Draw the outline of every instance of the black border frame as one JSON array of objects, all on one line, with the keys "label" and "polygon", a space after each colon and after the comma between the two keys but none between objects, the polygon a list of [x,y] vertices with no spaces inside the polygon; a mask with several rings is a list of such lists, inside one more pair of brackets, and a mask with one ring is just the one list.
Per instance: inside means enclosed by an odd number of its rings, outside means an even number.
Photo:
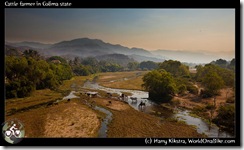
[{"label": "black border frame", "polygon": [[[92,1],[88,1],[84,2],[75,0],[65,0],[65,2],[69,2],[73,4],[69,7],[8,7],[4,5],[6,0],[2,1],[4,7],[1,14],[5,21],[5,8],[69,8],[94,8],[92,9],[101,8],[134,8],[138,9],[143,8],[151,8],[149,9],[158,8],[166,9],[169,8],[197,8],[195,9],[202,8],[200,9],[209,8],[228,8],[235,9],[235,41],[236,75],[236,134],[236,138],[217,138],[223,140],[231,140],[235,139],[235,143],[231,144],[219,144],[221,143],[210,144],[212,143],[204,144],[199,143],[195,144],[175,144],[177,143],[169,144],[168,142],[167,146],[241,146],[241,119],[240,115],[241,111],[241,95],[240,91],[241,77],[240,67],[241,59],[241,34],[240,36],[241,29],[240,22],[241,18],[240,13],[241,6],[239,1],[222,1],[218,3],[211,1],[203,0],[205,1],[188,1],[176,0],[160,1],[156,0],[150,1],[143,1],[135,2],[123,0],[111,1],[112,2],[98,1],[96,2]],[[160,147],[165,145],[147,144],[145,142],[145,138],[24,138],[21,142],[14,145],[6,142],[1,135],[0,141],[1,145],[8,146],[160,146]],[[5,88],[1,88],[4,90],[1,92],[3,100],[1,101],[0,108],[1,112],[0,121],[1,125],[4,121],[5,107],[4,99],[5,101]],[[2,68],[4,73],[4,52],[2,49],[1,53],[3,65]],[[1,81],[4,86],[4,74],[0,75],[2,75]],[[31,2],[31,0],[23,0],[23,2]],[[188,140],[183,138],[174,138],[177,140],[183,139]],[[207,138],[205,139],[212,140],[216,138]],[[5,43],[4,40],[2,42],[3,48]],[[157,138],[166,140],[169,138]],[[19,2],[22,0],[15,0],[15,2]],[[3,39],[5,39],[5,34],[3,34]],[[51,2],[60,2],[55,0]],[[4,27],[3,29],[3,33],[5,32]],[[39,0],[40,2],[45,0]]]}]

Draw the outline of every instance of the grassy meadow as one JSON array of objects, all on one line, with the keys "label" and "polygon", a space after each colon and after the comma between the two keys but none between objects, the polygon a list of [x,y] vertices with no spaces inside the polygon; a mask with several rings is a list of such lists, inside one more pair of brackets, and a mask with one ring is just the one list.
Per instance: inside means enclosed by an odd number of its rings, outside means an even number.
[{"label": "grassy meadow", "polygon": [[149,71],[132,71],[130,72],[120,72],[110,73],[112,72],[105,73],[101,73],[98,75],[99,77],[97,82],[101,85],[107,87],[119,89],[123,89],[140,90],[144,90],[141,86],[143,83],[142,79],[143,75],[147,73]]}]

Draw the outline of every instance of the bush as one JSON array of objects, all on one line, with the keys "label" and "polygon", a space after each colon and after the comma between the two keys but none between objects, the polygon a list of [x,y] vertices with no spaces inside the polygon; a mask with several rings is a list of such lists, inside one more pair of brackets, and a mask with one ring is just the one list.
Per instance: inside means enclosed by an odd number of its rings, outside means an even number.
[{"label": "bush", "polygon": [[[208,90],[201,90],[200,94],[202,97],[203,98],[210,98],[216,95],[210,91]],[[215,94],[218,95],[221,93],[219,93],[219,92]]]},{"label": "bush", "polygon": [[149,72],[142,77],[144,83],[142,85],[149,93],[149,98],[154,101],[163,102],[169,102],[173,97],[177,89],[176,86],[174,79],[171,75],[171,74],[167,72],[164,70],[156,70]]},{"label": "bush", "polygon": [[234,131],[235,121],[235,108],[233,104],[229,104],[231,105],[220,106],[216,118],[213,119],[213,122],[219,126],[223,126],[227,129],[231,131]]},{"label": "bush", "polygon": [[28,96],[30,96],[31,92],[35,90],[35,86],[32,82],[25,78],[21,78],[23,79],[12,81],[11,83],[7,84],[6,85],[6,96],[7,100],[9,98],[22,98]]},{"label": "bush", "polygon": [[198,94],[198,88],[191,84],[189,84],[187,85],[187,89],[190,93],[194,94]]},{"label": "bush", "polygon": [[178,89],[179,93],[178,91],[179,94],[184,94],[186,92],[187,88],[184,84],[183,84],[179,86]]},{"label": "bush", "polygon": [[201,90],[200,94],[202,97],[203,98],[209,98],[213,96],[215,96],[209,91],[205,90]]}]

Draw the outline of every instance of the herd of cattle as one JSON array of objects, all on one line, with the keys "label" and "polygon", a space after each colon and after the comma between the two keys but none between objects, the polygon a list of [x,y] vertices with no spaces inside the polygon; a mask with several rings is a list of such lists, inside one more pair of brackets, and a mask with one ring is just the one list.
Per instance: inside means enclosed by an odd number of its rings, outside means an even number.
[{"label": "herd of cattle", "polygon": [[[117,97],[113,97],[112,93],[110,93],[108,92],[106,96],[107,98],[111,99],[115,99],[127,102],[129,100],[129,96],[125,94],[122,93],[121,95]],[[84,94],[90,98],[101,97],[98,93],[99,92],[87,92],[83,93],[79,93],[82,95]],[[55,102],[49,102],[47,105],[47,107],[55,105],[57,105],[59,101],[57,103],[57,101]],[[132,102],[133,103],[137,103],[137,99],[138,101],[137,97],[130,97],[130,99]],[[145,108],[146,104],[146,103],[142,101],[141,101],[138,106],[138,107],[142,108],[144,106]],[[112,102],[110,99],[108,102],[108,105],[111,105],[112,103]],[[66,102],[70,102],[71,99],[67,99]],[[86,102],[88,103],[87,99]],[[94,103],[93,101],[92,105]]]}]

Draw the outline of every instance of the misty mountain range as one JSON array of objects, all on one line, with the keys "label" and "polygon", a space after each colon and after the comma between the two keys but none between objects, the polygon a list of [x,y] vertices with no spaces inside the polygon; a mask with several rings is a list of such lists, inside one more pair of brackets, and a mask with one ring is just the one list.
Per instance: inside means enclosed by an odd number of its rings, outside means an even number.
[{"label": "misty mountain range", "polygon": [[102,40],[96,39],[82,38],[78,38],[80,39],[76,39],[68,41],[64,41],[53,44],[45,44],[37,42],[27,42],[29,41],[16,43],[5,42],[5,50],[6,54],[14,51],[11,49],[18,49],[13,53],[20,53],[27,49],[33,49],[38,51],[42,55],[47,56],[45,57],[52,56],[64,56],[69,58],[80,57],[96,57],[102,60],[102,57],[106,58],[114,56],[113,54],[122,54],[128,56],[127,60],[128,59],[133,59],[139,62],[144,61],[150,61],[161,62],[168,59],[177,60],[182,62],[197,63],[209,63],[214,60],[221,58],[221,57],[209,54],[209,55],[199,52],[182,51],[166,50],[159,50],[151,51],[140,48],[130,48],[123,46],[117,44],[117,45],[112,44],[103,42]]}]

